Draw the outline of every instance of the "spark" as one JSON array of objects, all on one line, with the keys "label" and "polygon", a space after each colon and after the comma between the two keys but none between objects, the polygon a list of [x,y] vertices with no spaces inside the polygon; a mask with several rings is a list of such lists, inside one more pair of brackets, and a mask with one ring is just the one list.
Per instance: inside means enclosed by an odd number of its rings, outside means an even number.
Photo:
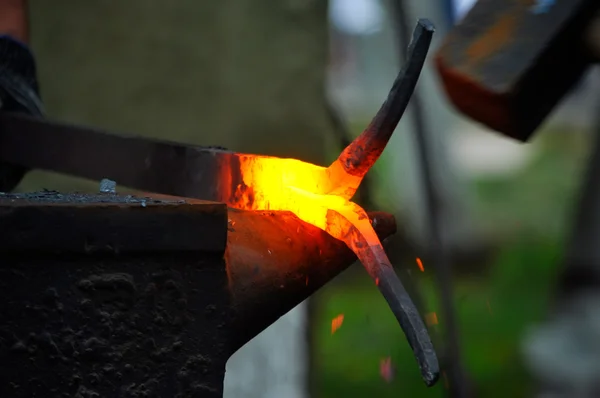
[{"label": "spark", "polygon": [[438,323],[438,318],[436,312],[432,312],[425,315],[426,320],[426,324],[429,326],[437,325]]},{"label": "spark", "polygon": [[424,273],[424,267],[422,262],[420,258],[417,257],[416,260],[418,266],[422,273],[423,271]]},{"label": "spark", "polygon": [[331,334],[333,335],[342,325],[344,319],[344,315],[342,314],[339,315],[332,319],[331,330]]}]

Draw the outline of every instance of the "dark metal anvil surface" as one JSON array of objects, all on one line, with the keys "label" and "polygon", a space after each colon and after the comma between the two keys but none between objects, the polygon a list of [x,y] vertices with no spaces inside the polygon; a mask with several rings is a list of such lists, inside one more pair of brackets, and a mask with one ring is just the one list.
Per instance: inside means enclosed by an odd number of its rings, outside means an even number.
[{"label": "dark metal anvil surface", "polygon": [[[67,397],[75,396],[90,397],[142,396],[151,397],[221,397],[226,360],[240,347],[356,260],[346,245],[288,212],[259,212],[228,209],[225,204],[178,198],[124,196],[110,193],[90,195],[42,192],[33,194],[0,194],[0,288],[4,294],[0,306],[0,396],[16,398],[38,396]],[[383,213],[369,213],[372,223],[382,239],[396,231],[393,216]]]}]

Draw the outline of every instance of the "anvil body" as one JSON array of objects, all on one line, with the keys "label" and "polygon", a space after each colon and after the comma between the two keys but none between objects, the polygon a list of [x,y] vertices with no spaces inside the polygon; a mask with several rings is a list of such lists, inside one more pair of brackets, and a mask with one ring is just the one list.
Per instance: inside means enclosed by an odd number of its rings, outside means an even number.
[{"label": "anvil body", "polygon": [[[354,255],[344,244],[287,212],[253,212],[228,209],[224,204],[179,198],[137,197],[108,194],[85,195],[43,192],[34,194],[0,194],[0,287],[4,295],[0,305],[0,396],[107,397],[221,397],[226,360],[241,346],[354,262]],[[375,227],[382,238],[396,231],[392,216],[372,213]]]}]

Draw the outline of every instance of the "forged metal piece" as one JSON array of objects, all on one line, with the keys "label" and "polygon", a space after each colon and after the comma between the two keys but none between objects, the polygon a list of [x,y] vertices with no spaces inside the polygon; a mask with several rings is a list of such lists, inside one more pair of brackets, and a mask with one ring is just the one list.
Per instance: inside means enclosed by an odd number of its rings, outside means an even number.
[{"label": "forged metal piece", "polygon": [[561,99],[579,80],[592,61],[591,51],[584,44],[584,35],[600,7],[596,0],[557,0],[542,2],[491,0],[479,0],[458,25],[454,27],[439,50],[436,57],[437,67],[447,94],[454,105],[467,116],[499,132],[521,141],[527,141]]},{"label": "forged metal piece", "polygon": [[[32,194],[0,194],[0,288],[4,292],[0,307],[0,395],[18,398],[34,396],[116,396],[121,395],[221,397],[226,361],[236,350],[354,262],[356,258],[344,244],[287,212],[257,212],[226,209],[224,204],[161,196],[136,197],[108,194],[89,195],[44,192]],[[395,232],[394,216],[375,212],[369,216],[381,239]]]},{"label": "forged metal piece", "polygon": [[[351,197],[355,192],[362,179],[379,158],[408,105],[424,64],[434,31],[433,23],[425,19],[420,19],[414,29],[412,39],[408,47],[407,61],[399,73],[386,100],[364,132],[350,144],[330,167],[333,175],[337,165],[341,164],[345,174],[358,178],[358,184],[349,189],[346,185],[343,196]],[[327,217],[335,220],[334,224],[341,226],[346,231],[344,240],[348,246],[352,248],[384,297],[401,326],[418,363],[422,377],[428,387],[437,383],[440,370],[437,356],[426,327],[417,309],[394,270],[382,246],[373,244],[356,222],[350,220],[351,212],[340,212],[330,209]],[[336,187],[333,191],[343,192],[344,190]]]},{"label": "forged metal piece", "polygon": [[357,240],[355,244],[358,257],[388,303],[394,315],[400,324],[411,347],[420,369],[422,377],[427,386],[433,386],[438,380],[440,371],[438,360],[427,329],[422,320],[420,315],[411,298],[391,265],[384,252],[383,247],[369,248],[369,243],[356,227],[343,215],[331,209],[329,216],[347,229],[349,235],[355,235]]}]

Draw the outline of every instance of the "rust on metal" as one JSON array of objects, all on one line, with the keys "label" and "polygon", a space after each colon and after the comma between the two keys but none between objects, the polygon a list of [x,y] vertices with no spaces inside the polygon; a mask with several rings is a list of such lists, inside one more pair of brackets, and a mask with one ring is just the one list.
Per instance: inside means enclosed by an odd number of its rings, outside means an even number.
[{"label": "rust on metal", "polygon": [[506,14],[501,16],[486,31],[469,45],[466,50],[467,59],[470,67],[475,66],[489,57],[501,51],[514,38],[518,24],[517,16],[510,14]]},{"label": "rust on metal", "polygon": [[438,51],[435,62],[447,94],[458,110],[490,128],[522,141],[526,141],[565,94],[579,79],[590,62],[590,55],[583,45],[583,35],[599,4],[594,0],[555,0],[546,4],[529,0],[480,0],[450,33]]}]

